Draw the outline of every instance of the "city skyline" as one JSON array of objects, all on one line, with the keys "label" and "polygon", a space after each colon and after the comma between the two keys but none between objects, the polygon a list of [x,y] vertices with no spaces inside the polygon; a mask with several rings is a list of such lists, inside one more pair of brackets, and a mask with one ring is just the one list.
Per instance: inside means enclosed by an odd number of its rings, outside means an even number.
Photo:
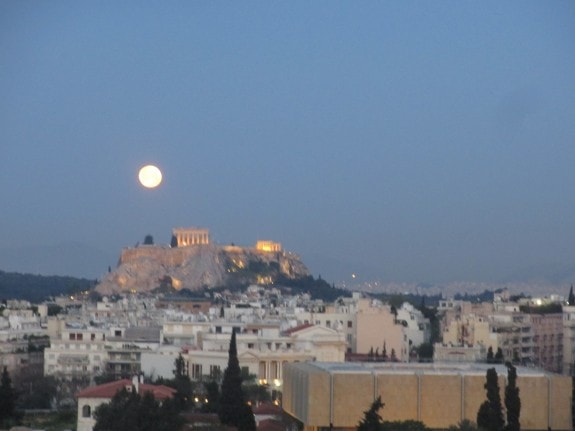
[{"label": "city skyline", "polygon": [[[381,280],[438,283],[463,280],[493,282],[574,276],[575,203],[569,186],[575,182],[575,31],[573,2],[406,3],[402,2],[309,2],[269,3],[147,2],[99,3],[6,1],[0,4],[0,143],[0,176],[3,211],[0,227],[0,270],[91,277],[99,277],[116,264],[120,251],[152,234],[157,244],[169,244],[172,227],[195,226],[208,228],[215,243],[253,245],[258,240],[274,240],[300,255],[312,274],[328,280]],[[157,189],[144,189],[138,182],[138,169],[156,163],[165,177]]]}]

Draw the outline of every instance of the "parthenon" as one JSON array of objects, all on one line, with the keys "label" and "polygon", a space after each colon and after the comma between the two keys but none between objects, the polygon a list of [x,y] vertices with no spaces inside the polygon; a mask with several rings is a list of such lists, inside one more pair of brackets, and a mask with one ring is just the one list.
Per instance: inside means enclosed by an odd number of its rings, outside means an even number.
[{"label": "parthenon", "polygon": [[172,230],[172,234],[176,239],[177,247],[182,247],[196,245],[206,245],[210,243],[209,236],[209,230],[205,228],[200,228],[191,227],[187,228],[175,228]]}]

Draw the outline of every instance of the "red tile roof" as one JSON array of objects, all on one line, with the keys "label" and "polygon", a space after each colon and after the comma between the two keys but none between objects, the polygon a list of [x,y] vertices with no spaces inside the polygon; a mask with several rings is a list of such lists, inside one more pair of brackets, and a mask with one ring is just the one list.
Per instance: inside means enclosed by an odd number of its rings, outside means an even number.
[{"label": "red tile roof", "polygon": [[[110,399],[120,390],[127,387],[133,387],[133,383],[132,380],[127,379],[123,379],[88,388],[81,391],[77,394],[77,398],[103,398]],[[177,390],[164,385],[155,385],[140,383],[138,393],[143,394],[147,392],[151,392],[156,400],[162,400],[168,398],[172,398],[175,394]]]},{"label": "red tile roof", "polygon": [[315,325],[310,323],[306,323],[286,330],[284,332],[285,335],[290,335],[294,333],[314,326]]},{"label": "red tile roof", "polygon": [[267,419],[259,422],[257,426],[257,431],[285,431],[287,427],[283,424],[282,423],[275,420]]},{"label": "red tile roof", "polygon": [[253,413],[256,415],[277,415],[281,416],[283,412],[283,409],[277,405],[273,403],[268,402],[266,403],[262,403],[256,406],[252,407]]}]

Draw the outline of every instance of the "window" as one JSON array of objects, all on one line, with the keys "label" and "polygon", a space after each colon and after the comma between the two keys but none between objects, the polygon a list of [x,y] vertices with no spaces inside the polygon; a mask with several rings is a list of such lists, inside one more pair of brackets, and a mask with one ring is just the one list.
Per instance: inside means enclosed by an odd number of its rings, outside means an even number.
[{"label": "window", "polygon": [[94,341],[96,337],[96,336],[93,332],[91,335],[91,340]]},{"label": "window", "polygon": [[253,349],[254,347],[254,343],[248,343],[248,349]]},{"label": "window", "polygon": [[352,328],[353,327],[353,323],[350,319],[348,322],[347,320],[347,326],[348,328]]},{"label": "window", "polygon": [[331,326],[331,321],[329,320],[326,321],[326,325],[329,329]]},{"label": "window", "polygon": [[69,340],[75,340],[76,338],[76,334],[74,333],[69,333]]},{"label": "window", "polygon": [[82,409],[82,417],[87,418],[91,417],[91,407],[88,405],[84,405]]},{"label": "window", "polygon": [[77,340],[82,341],[83,339],[83,335],[82,333],[78,333],[76,338]]}]

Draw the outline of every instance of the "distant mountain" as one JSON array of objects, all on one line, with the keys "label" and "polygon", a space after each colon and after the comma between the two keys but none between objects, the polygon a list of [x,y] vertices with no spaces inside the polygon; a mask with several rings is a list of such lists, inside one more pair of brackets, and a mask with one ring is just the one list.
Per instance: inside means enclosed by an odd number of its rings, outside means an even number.
[{"label": "distant mountain", "polygon": [[569,285],[575,283],[575,265],[562,264],[556,263],[540,263],[542,264],[533,265],[519,269],[510,274],[506,277],[505,281],[510,282],[536,282],[547,283],[557,285]]},{"label": "distant mountain", "polygon": [[33,303],[39,303],[53,296],[74,294],[83,291],[91,289],[95,286],[97,281],[65,276],[47,276],[0,271],[0,300],[16,299],[27,300]]},{"label": "distant mountain", "polygon": [[29,274],[58,275],[77,277],[97,278],[106,272],[109,265],[114,266],[117,261],[115,257],[87,244],[76,242],[66,242],[52,245],[29,245],[18,247],[6,247],[0,248],[0,268],[6,271],[10,271]]}]

